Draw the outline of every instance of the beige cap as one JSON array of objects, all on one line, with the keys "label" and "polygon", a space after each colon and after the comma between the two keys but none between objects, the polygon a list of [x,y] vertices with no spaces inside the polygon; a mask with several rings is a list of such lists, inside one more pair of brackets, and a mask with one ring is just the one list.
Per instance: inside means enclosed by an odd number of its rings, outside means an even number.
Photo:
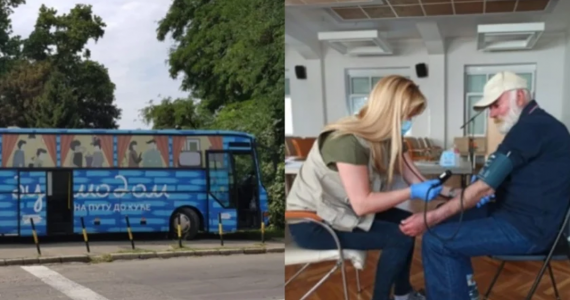
[{"label": "beige cap", "polygon": [[483,98],[474,105],[474,109],[485,109],[498,99],[504,92],[512,90],[521,89],[527,89],[527,83],[525,79],[519,76],[514,73],[508,71],[504,71],[498,73],[491,78],[485,85],[484,89]]}]

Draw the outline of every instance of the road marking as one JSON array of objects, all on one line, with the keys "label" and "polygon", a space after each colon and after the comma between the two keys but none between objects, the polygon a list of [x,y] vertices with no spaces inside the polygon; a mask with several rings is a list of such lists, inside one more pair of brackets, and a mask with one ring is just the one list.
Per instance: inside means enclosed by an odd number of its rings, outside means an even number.
[{"label": "road marking", "polygon": [[64,294],[74,300],[110,300],[85,287],[70,280],[56,272],[44,266],[21,266],[22,269],[42,280],[43,282]]}]

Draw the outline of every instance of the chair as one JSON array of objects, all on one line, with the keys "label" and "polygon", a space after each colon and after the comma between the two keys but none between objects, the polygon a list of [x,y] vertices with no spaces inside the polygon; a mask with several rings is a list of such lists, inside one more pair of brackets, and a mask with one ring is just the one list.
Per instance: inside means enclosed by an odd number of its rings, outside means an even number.
[{"label": "chair", "polygon": [[563,261],[567,260],[570,261],[570,247],[567,234],[565,232],[569,226],[570,212],[570,206],[557,236],[551,248],[546,252],[533,255],[505,255],[491,256],[492,259],[500,260],[502,261],[483,299],[489,299],[488,297],[504,266],[507,261],[544,261],[541,269],[535,280],[533,285],[526,298],[528,300],[530,300],[534,294],[539,283],[547,267],[548,268],[555,295],[557,300],[561,300],[553,274],[553,273],[550,263],[551,260],[558,261]]},{"label": "chair", "polygon": [[302,159],[306,159],[316,139],[315,137],[308,137],[304,138],[298,137],[294,137],[296,138],[292,138],[292,143],[295,149],[296,155],[298,157]]},{"label": "chair", "polygon": [[357,289],[358,293],[361,293],[359,270],[363,270],[366,261],[367,251],[343,249],[336,234],[332,228],[313,212],[303,211],[287,211],[285,214],[286,221],[291,221],[312,222],[324,227],[331,235],[337,244],[337,249],[331,250],[312,250],[301,248],[294,242],[288,230],[288,226],[286,226],[285,246],[285,266],[303,264],[305,265],[285,283],[285,287],[306,269],[310,264],[328,261],[336,261],[335,265],[299,300],[306,299],[320,286],[340,267],[342,276],[344,292],[344,299],[348,300],[348,289],[345,268],[345,260],[350,260],[356,269]]},{"label": "chair", "polygon": [[419,144],[418,140],[414,137],[404,137],[404,142],[408,148],[408,152],[410,156],[410,158],[414,161],[422,161],[427,160],[426,152],[424,148]]}]

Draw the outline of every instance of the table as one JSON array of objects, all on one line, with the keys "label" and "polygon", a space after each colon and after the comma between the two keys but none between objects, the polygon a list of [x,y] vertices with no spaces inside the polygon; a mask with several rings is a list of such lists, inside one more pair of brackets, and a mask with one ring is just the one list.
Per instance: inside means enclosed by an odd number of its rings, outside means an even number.
[{"label": "table", "polygon": [[[447,170],[451,171],[453,175],[461,175],[461,180],[467,183],[468,178],[467,177],[473,173],[473,168],[471,163],[467,159],[462,159],[458,165],[453,167],[444,167],[440,166],[438,161],[415,161],[414,163],[423,175],[438,175],[442,173]],[[286,194],[288,194],[289,189],[291,185],[290,184],[292,181],[292,177],[298,173],[301,168],[303,164],[303,160],[297,160],[291,159],[285,161],[285,176]]]},{"label": "table", "polygon": [[449,167],[443,167],[439,165],[439,162],[435,161],[414,161],[415,166],[419,169],[422,174],[427,175],[438,175],[442,173],[447,170],[449,170],[455,175],[468,175],[472,174],[473,170],[472,164],[468,160],[462,159],[457,166]]},{"label": "table", "polygon": [[[423,161],[419,161],[413,162],[423,175],[438,175],[442,173],[446,170],[450,170],[454,175],[468,175],[472,174],[473,169],[471,163],[466,160],[461,160],[459,165],[452,167],[444,167],[440,166],[438,162]],[[294,175],[298,173],[304,161],[297,160],[285,161],[285,174],[290,175]]]}]

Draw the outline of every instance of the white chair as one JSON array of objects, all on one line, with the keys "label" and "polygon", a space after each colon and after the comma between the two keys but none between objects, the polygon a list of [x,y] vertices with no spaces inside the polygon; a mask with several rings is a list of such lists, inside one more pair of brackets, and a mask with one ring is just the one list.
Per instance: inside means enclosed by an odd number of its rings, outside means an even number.
[{"label": "white chair", "polygon": [[331,235],[337,244],[337,249],[331,250],[311,250],[302,248],[298,246],[290,235],[287,224],[285,235],[285,266],[305,264],[304,266],[285,283],[285,287],[307,268],[310,264],[328,261],[336,261],[335,265],[331,268],[329,272],[322,277],[300,300],[304,300],[308,297],[320,286],[340,267],[342,276],[345,300],[348,300],[348,290],[345,267],[345,260],[350,260],[356,270],[357,288],[358,293],[361,292],[359,272],[364,269],[367,255],[367,251],[343,249],[336,234],[330,226],[326,224],[314,212],[296,211],[287,211],[285,217],[286,221],[305,222],[312,222],[324,227]]}]

